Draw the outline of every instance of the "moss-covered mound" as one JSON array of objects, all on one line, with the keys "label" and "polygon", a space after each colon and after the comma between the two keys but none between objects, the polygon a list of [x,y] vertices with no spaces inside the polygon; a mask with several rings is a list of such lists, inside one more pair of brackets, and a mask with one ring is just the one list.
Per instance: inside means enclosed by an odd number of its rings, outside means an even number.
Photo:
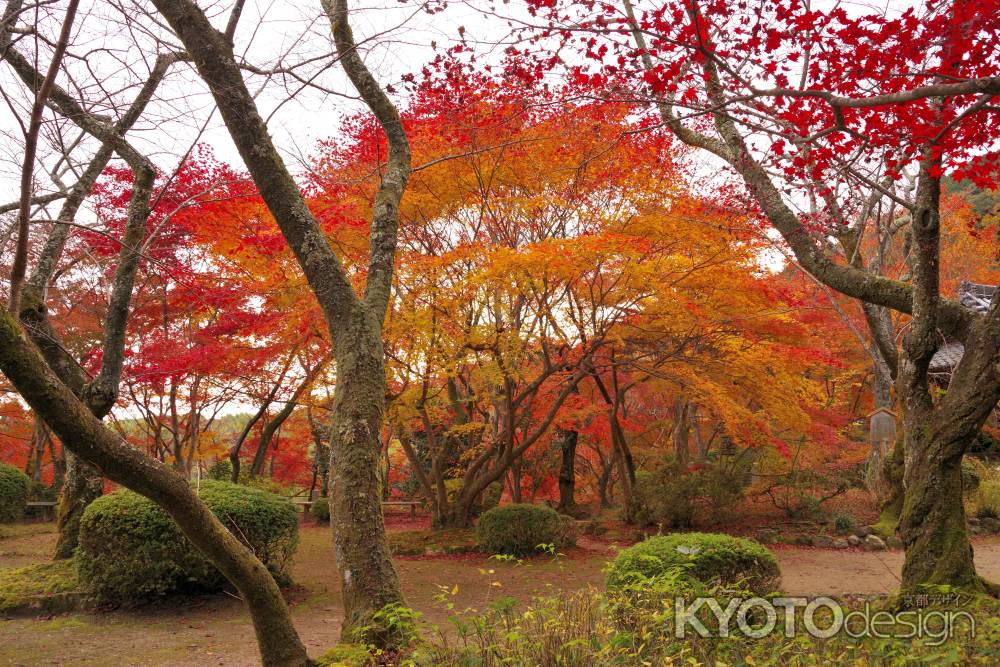
[{"label": "moss-covered mound", "polygon": [[54,613],[73,609],[85,597],[82,593],[75,563],[71,560],[59,560],[21,568],[0,570],[0,615],[24,613]]},{"label": "moss-covered mound", "polygon": [[765,548],[754,541],[720,534],[700,533],[678,533],[652,537],[622,551],[609,567],[607,581],[609,591],[624,589],[664,575],[673,575],[707,584],[716,583],[725,586],[738,586],[762,596],[776,590],[780,579],[779,566],[773,555]]},{"label": "moss-covered mound", "polygon": [[571,544],[573,536],[567,528],[566,522],[572,519],[562,517],[553,509],[549,507],[529,504],[509,504],[489,510],[482,515],[477,526],[477,540],[484,551],[494,554],[507,554],[519,556],[543,551],[549,545],[553,545],[557,548]]}]

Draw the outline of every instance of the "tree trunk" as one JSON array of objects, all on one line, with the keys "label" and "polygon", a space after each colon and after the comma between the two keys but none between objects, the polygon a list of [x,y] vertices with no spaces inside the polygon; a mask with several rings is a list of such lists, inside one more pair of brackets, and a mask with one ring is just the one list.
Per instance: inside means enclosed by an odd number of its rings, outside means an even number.
[{"label": "tree trunk", "polygon": [[906,549],[902,580],[902,591],[915,592],[919,586],[941,584],[967,589],[983,589],[973,563],[973,552],[966,524],[962,494],[961,462],[964,446],[946,442],[936,435],[932,424],[925,420],[911,419],[907,426],[905,496],[899,530]]},{"label": "tree trunk", "polygon": [[0,313],[0,367],[16,389],[59,438],[65,447],[80,458],[93,462],[111,479],[153,500],[172,518],[195,547],[209,559],[237,589],[248,606],[254,625],[263,663],[268,667],[301,667],[311,664],[292,623],[290,614],[278,586],[266,568],[247,547],[231,534],[200,499],[182,476],[128,444],[117,434],[103,426],[99,418],[52,371],[34,346],[26,338],[17,322],[6,313]]},{"label": "tree trunk", "polygon": [[66,474],[58,507],[57,520],[59,534],[54,555],[54,559],[67,559],[72,557],[79,542],[79,527],[82,515],[87,506],[103,494],[104,481],[99,471],[89,464],[83,461],[71,452],[66,452]]},{"label": "tree trunk", "polygon": [[603,470],[597,481],[598,490],[601,509],[607,509],[612,507],[612,503],[609,494],[609,484],[613,470],[613,466],[609,463]]},{"label": "tree trunk", "polygon": [[575,498],[575,476],[576,454],[579,434],[575,429],[561,432],[560,444],[561,454],[561,464],[559,474],[559,497],[558,510],[562,513],[567,513],[576,507]]},{"label": "tree trunk", "polygon": [[519,458],[510,465],[510,478],[511,498],[514,503],[519,503],[523,502],[522,493],[522,470],[521,459]]},{"label": "tree trunk", "polygon": [[683,472],[687,470],[690,464],[690,456],[689,437],[690,431],[688,417],[688,401],[680,394],[675,400],[674,423],[671,435],[675,459],[675,465],[678,471]]},{"label": "tree trunk", "polygon": [[450,503],[440,511],[435,528],[440,529],[467,528],[473,526],[473,508],[471,502],[459,502],[457,499],[456,502]]},{"label": "tree trunk", "polygon": [[57,449],[55,443],[55,439],[50,436],[47,440],[51,460],[53,464],[53,480],[50,488],[56,492],[60,492],[64,484],[65,476],[66,462],[65,458],[66,454],[65,450],[61,446]]},{"label": "tree trunk", "polygon": [[930,172],[937,164],[929,154],[921,164],[920,180],[912,223],[914,243],[913,318],[903,344],[897,368],[897,392],[903,409],[904,439],[904,503],[898,529],[906,550],[901,589],[910,593],[925,585],[942,585],[984,592],[989,586],[976,574],[963,506],[961,464],[964,453],[996,405],[1000,394],[998,367],[1000,363],[1000,300],[994,299],[985,317],[973,322],[965,336],[963,356],[944,395],[935,403],[929,386],[928,369],[939,343],[939,296],[940,180]]},{"label": "tree trunk", "polygon": [[879,533],[886,534],[893,534],[897,529],[903,508],[904,496],[904,472],[905,468],[904,455],[904,434],[900,431],[895,439],[891,455],[884,460],[879,471],[879,487],[885,490],[885,495],[880,504],[880,515],[876,527]]},{"label": "tree trunk", "polygon": [[379,333],[380,327],[359,310],[350,326],[351,335],[338,337],[343,343],[336,346],[337,362],[330,457],[330,506],[335,552],[340,571],[345,611],[342,633],[344,641],[368,641],[384,647],[388,636],[376,627],[373,636],[356,636],[363,628],[372,633],[372,615],[385,606],[404,602],[386,541],[382,511],[379,466],[385,390],[383,349]]}]

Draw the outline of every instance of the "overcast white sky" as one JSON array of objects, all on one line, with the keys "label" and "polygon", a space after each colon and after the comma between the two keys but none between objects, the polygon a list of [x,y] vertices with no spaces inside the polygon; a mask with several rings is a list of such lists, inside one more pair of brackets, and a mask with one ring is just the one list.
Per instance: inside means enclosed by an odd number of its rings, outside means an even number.
[{"label": "overcast white sky", "polygon": [[[248,83],[278,145],[294,172],[319,140],[334,136],[342,116],[361,108],[353,90],[337,65],[329,66],[333,49],[328,23],[317,0],[301,3],[284,0],[248,0],[236,36],[236,49],[251,64],[264,70],[313,61],[296,69],[300,79],[316,84],[314,88],[290,77],[247,74]],[[61,86],[81,90],[96,111],[107,112],[106,98],[110,97],[123,109],[152,66],[155,39],[171,39],[154,21],[155,12],[149,2],[119,5],[102,0],[83,0],[66,62],[69,74],[58,78]],[[451,3],[433,16],[422,10],[426,3],[412,0],[368,0],[352,3],[352,25],[369,65],[383,83],[398,83],[403,73],[416,72],[439,51],[457,42],[459,25],[482,38],[502,40],[507,29],[500,22],[484,20],[482,13],[463,2]],[[220,159],[243,166],[205,88],[189,64],[175,64],[166,82],[129,138],[164,170],[170,170],[194,142],[210,144]],[[30,102],[28,92],[6,64],[0,62],[0,87],[8,101],[0,104],[0,204],[16,200],[23,153],[23,135],[16,117],[26,118]],[[57,138],[70,143],[81,133],[72,125],[47,111],[36,175],[36,194],[55,189],[47,174],[52,168]],[[65,6],[63,2],[42,9],[38,21],[42,34],[51,39],[57,34]],[[202,6],[219,28],[224,26],[233,2],[220,0]],[[17,48],[32,58],[35,44],[22,41]],[[76,161],[83,165],[93,150],[76,150]],[[42,43],[41,68],[47,64],[49,49]],[[34,13],[23,16],[22,24],[34,22]],[[67,174],[64,180],[68,186],[76,179]]]}]

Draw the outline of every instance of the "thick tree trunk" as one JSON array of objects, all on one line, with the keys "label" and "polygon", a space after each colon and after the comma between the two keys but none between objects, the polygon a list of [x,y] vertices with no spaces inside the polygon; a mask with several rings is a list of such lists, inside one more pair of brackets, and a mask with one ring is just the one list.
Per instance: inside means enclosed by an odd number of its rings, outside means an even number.
[{"label": "thick tree trunk", "polygon": [[597,482],[600,504],[601,509],[607,509],[612,507],[612,502],[609,495],[610,483],[613,470],[612,464],[610,464],[604,469],[598,478]]},{"label": "thick tree trunk", "polygon": [[575,477],[576,455],[579,433],[575,430],[562,431],[560,439],[561,463],[559,474],[559,497],[558,510],[563,513],[567,513],[576,507],[575,496]]},{"label": "thick tree trunk", "polygon": [[473,524],[473,508],[471,503],[467,502],[457,502],[450,503],[440,511],[434,528],[439,529],[470,528]]},{"label": "thick tree trunk", "polygon": [[[335,551],[340,573],[345,611],[345,619],[342,631],[344,641],[366,641],[384,646],[387,637],[377,628],[373,629],[372,615],[384,606],[403,602],[399,581],[386,543],[381,501],[379,465],[385,389],[383,349],[379,333],[380,326],[359,309],[350,327],[351,335],[338,337],[343,343],[336,346],[337,374],[334,400],[330,460],[330,505]],[[359,637],[355,634],[365,627],[374,635]]]},{"label": "thick tree trunk", "polygon": [[929,386],[928,368],[941,340],[938,330],[939,291],[940,181],[930,171],[938,165],[929,153],[922,165],[912,226],[914,242],[913,319],[904,340],[897,368],[897,391],[903,411],[904,437],[904,503],[898,529],[906,550],[902,581],[902,591],[912,592],[924,585],[944,585],[977,591],[987,590],[987,585],[976,573],[963,507],[961,468],[962,456],[1000,399],[1000,343],[1000,301],[994,299],[986,316],[971,324],[964,341],[965,350],[946,393],[935,402]]},{"label": "thick tree trunk", "polygon": [[66,452],[66,473],[57,512],[58,538],[54,555],[54,559],[67,559],[72,557],[79,542],[79,528],[82,515],[87,506],[103,494],[104,481],[99,471],[91,465],[83,461],[71,452]]},{"label": "thick tree trunk", "polygon": [[899,530],[906,549],[902,580],[902,591],[913,592],[921,585],[943,584],[960,588],[982,590],[983,586],[973,564],[973,552],[966,524],[962,494],[961,462],[965,444],[946,442],[927,420],[912,420],[907,426],[905,496]]}]

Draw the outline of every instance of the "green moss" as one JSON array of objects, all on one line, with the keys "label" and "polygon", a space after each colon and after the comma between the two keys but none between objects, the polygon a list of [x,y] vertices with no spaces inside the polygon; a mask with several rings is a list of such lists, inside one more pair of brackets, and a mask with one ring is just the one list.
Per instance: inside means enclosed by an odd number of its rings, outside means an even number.
[{"label": "green moss", "polygon": [[467,553],[474,552],[479,550],[474,529],[446,529],[444,530],[417,530],[393,532],[388,534],[389,547],[394,555],[422,555],[426,553]]},{"label": "green moss", "polygon": [[62,594],[79,592],[80,586],[76,566],[72,560],[59,560],[21,568],[0,570],[0,613],[10,613],[36,605],[42,609],[46,609],[46,598],[55,598]]},{"label": "green moss", "polygon": [[369,667],[375,664],[371,654],[367,648],[361,645],[353,644],[341,644],[332,648],[318,658],[317,663],[318,667]]},{"label": "green moss", "polygon": [[878,521],[871,526],[872,531],[881,538],[886,539],[896,534],[896,530],[899,522],[899,517],[889,512],[883,511]]},{"label": "green moss", "polygon": [[716,583],[726,586],[740,585],[760,596],[776,590],[781,577],[776,559],[767,549],[754,541],[720,534],[698,533],[679,533],[650,538],[622,551],[608,568],[607,584],[608,590],[621,590],[644,585],[651,580],[661,576],[679,576],[707,584]]}]

